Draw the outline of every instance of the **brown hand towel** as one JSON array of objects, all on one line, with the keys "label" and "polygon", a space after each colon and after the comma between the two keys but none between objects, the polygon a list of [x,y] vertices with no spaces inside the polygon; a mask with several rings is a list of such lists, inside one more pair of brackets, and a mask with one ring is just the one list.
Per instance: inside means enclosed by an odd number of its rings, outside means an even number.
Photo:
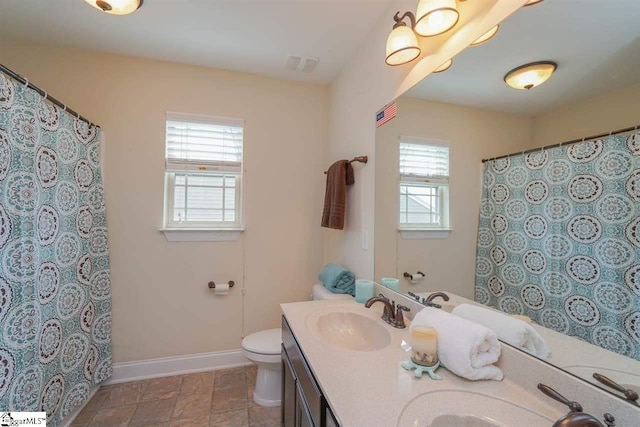
[{"label": "brown hand towel", "polygon": [[339,160],[332,164],[327,172],[326,188],[324,206],[321,226],[325,227],[342,230],[344,226],[345,211],[346,205],[346,186],[354,183],[354,175],[353,168],[347,160]]}]

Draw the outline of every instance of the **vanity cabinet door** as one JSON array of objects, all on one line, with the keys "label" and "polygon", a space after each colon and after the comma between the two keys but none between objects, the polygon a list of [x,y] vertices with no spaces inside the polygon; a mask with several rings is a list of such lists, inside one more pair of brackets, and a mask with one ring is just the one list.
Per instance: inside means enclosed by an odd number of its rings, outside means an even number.
[{"label": "vanity cabinet door", "polygon": [[295,427],[296,403],[296,383],[292,366],[283,347],[282,354],[282,370],[283,374],[282,403],[282,421],[284,427]]},{"label": "vanity cabinet door", "polygon": [[286,354],[289,358],[297,384],[302,390],[306,405],[313,421],[312,425],[321,426],[322,404],[322,395],[315,379],[309,367],[285,318],[283,316],[282,329],[282,336],[283,346]]},{"label": "vanity cabinet door", "polygon": [[296,427],[314,427],[314,425],[309,409],[303,396],[304,396],[303,392],[299,384],[296,388],[297,392],[296,401]]},{"label": "vanity cabinet door", "polygon": [[327,406],[325,410],[325,426],[328,427],[339,427],[339,425],[337,421],[336,421],[330,408]]}]

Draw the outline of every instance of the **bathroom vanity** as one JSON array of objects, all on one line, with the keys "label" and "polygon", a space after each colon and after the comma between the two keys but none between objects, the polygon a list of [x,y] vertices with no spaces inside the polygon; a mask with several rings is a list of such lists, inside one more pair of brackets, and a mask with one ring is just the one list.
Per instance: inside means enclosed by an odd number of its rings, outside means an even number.
[{"label": "bathroom vanity", "polygon": [[334,427],[338,424],[312,373],[306,360],[284,316],[282,320],[282,345],[283,385],[282,403],[283,427],[310,427],[319,426]]},{"label": "bathroom vanity", "polygon": [[[354,301],[335,301],[316,301],[282,304],[283,421],[285,426],[341,426],[346,427],[369,426],[427,427],[464,425],[468,422],[483,426],[550,426],[569,411],[566,407],[542,394],[536,387],[540,382],[548,385],[567,397],[581,403],[585,411],[602,420],[605,412],[614,414],[618,426],[635,426],[640,418],[640,409],[630,407],[602,391],[536,359],[504,345],[498,366],[505,372],[504,381],[467,381],[442,368],[437,371],[443,380],[433,380],[426,376],[418,378],[401,367],[401,362],[409,360],[409,354],[400,346],[403,341],[410,341],[409,329],[395,329],[381,321],[382,304],[368,309]],[[412,309],[411,318],[421,307],[407,300]]]}]

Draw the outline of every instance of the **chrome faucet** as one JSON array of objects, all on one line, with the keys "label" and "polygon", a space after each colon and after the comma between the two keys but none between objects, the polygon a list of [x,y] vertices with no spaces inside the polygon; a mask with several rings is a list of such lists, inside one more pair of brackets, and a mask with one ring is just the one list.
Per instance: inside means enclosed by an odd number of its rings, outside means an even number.
[{"label": "chrome faucet", "polygon": [[[606,427],[598,419],[591,415],[583,412],[582,406],[578,403],[574,401],[570,401],[553,389],[545,384],[539,383],[537,388],[545,394],[555,400],[568,406],[570,410],[568,414],[557,420],[553,425],[553,427]],[[610,413],[604,413],[604,419],[607,427],[615,427],[615,418]]]},{"label": "chrome faucet", "polygon": [[410,309],[404,305],[398,304],[396,307],[395,301],[391,301],[382,294],[379,294],[379,296],[370,298],[365,304],[365,308],[370,308],[375,302],[382,302],[384,305],[384,310],[381,318],[387,323],[396,328],[401,329],[406,327],[404,320],[403,311],[409,311]]},{"label": "chrome faucet", "polygon": [[440,304],[434,303],[433,300],[438,297],[442,297],[445,302],[450,300],[450,298],[446,293],[442,292],[437,292],[430,294],[423,302],[423,304],[429,307],[439,308],[443,308]]}]

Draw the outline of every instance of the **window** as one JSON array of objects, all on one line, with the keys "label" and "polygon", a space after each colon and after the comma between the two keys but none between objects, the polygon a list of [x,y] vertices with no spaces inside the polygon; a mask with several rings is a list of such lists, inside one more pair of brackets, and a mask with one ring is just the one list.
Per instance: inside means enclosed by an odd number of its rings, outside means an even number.
[{"label": "window", "polygon": [[165,204],[165,228],[202,229],[236,229],[241,227],[242,220],[241,203],[242,176],[243,120],[171,113],[167,113],[166,129]]},{"label": "window", "polygon": [[400,175],[399,196],[399,229],[406,229],[426,230],[431,229],[449,229],[448,187],[449,183],[449,148],[446,142],[419,138],[401,137],[399,148],[399,171]]}]

